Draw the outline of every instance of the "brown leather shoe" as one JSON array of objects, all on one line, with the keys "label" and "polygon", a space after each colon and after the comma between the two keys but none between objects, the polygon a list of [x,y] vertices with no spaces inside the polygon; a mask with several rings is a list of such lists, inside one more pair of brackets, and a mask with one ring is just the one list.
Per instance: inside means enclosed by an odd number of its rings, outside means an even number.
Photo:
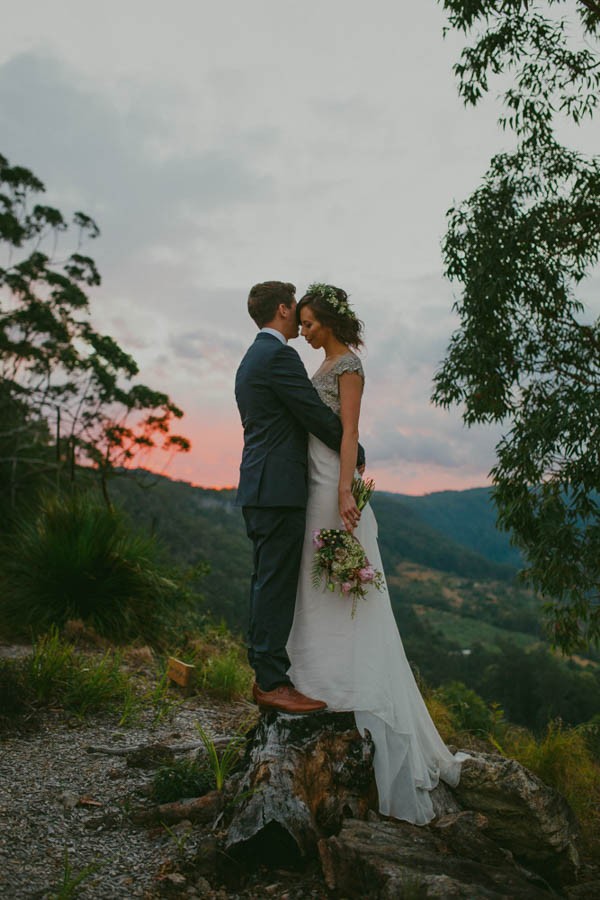
[{"label": "brown leather shoe", "polygon": [[325,702],[309,698],[298,691],[291,685],[281,685],[270,691],[262,691],[255,681],[253,688],[253,697],[258,706],[262,709],[298,714],[305,714],[324,710],[328,706]]}]

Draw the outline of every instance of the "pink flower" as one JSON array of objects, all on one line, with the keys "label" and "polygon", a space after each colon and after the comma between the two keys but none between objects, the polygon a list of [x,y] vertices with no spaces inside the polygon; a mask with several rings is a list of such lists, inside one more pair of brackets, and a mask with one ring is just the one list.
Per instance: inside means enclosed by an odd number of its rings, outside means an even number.
[{"label": "pink flower", "polygon": [[316,549],[320,549],[324,546],[324,542],[320,536],[320,530],[314,530],[312,536],[312,541],[313,545]]},{"label": "pink flower", "polygon": [[344,594],[348,594],[352,589],[353,587],[353,583],[348,581],[341,583],[341,590]]},{"label": "pink flower", "polygon": [[376,573],[374,567],[370,565],[363,567],[359,572],[359,578],[362,583],[370,583],[374,581]]}]

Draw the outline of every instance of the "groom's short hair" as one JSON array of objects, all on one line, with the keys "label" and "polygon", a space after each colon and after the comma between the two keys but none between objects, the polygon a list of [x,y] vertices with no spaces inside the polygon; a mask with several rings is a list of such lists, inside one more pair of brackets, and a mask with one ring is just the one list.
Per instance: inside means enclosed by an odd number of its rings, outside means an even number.
[{"label": "groom's short hair", "polygon": [[277,281],[268,281],[252,286],[248,298],[248,310],[251,317],[260,329],[274,319],[279,305],[283,303],[289,308],[295,299],[296,288],[293,284]]}]

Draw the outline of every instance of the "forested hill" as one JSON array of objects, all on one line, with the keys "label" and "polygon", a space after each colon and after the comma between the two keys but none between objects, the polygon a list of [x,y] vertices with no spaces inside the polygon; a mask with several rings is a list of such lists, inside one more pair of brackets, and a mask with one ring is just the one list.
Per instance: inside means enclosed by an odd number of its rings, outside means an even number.
[{"label": "forested hill", "polygon": [[[155,532],[178,562],[189,566],[206,559],[211,567],[211,574],[203,580],[202,590],[216,615],[223,615],[230,624],[238,623],[246,604],[250,563],[250,544],[246,537],[241,512],[234,505],[235,491],[229,490],[219,491],[195,487],[185,482],[140,472],[136,478],[117,478],[111,483],[110,492],[116,503],[125,508],[134,521]],[[449,492],[420,499],[385,493],[376,493],[373,503],[379,526],[379,539],[386,570],[393,572],[399,564],[406,562],[476,580],[512,581],[515,568],[475,550],[468,542],[471,537],[481,544],[481,535],[491,531],[492,516],[482,503],[468,501],[469,528],[459,528],[460,514],[456,494]],[[446,496],[450,499],[445,513],[443,503],[425,507],[425,516],[416,501]],[[433,528],[427,517],[441,522],[441,528]],[[454,533],[465,540],[463,544],[451,537]],[[488,538],[485,547],[492,547],[492,539]]]},{"label": "forested hill", "polygon": [[423,522],[460,544],[492,561],[519,568],[522,563],[519,551],[511,545],[509,535],[496,527],[496,511],[489,488],[476,488],[462,491],[444,491],[432,493],[422,496],[411,496],[399,494],[383,494],[414,511]]},{"label": "forested hill", "polygon": [[496,531],[491,501],[487,492],[482,491],[474,503],[470,498],[461,504],[462,492],[450,492],[419,497],[414,497],[385,493],[376,493],[371,501],[379,524],[379,541],[383,557],[394,564],[408,560],[427,567],[473,578],[506,580],[514,577],[519,561],[518,555],[510,554],[503,545],[504,535]]}]

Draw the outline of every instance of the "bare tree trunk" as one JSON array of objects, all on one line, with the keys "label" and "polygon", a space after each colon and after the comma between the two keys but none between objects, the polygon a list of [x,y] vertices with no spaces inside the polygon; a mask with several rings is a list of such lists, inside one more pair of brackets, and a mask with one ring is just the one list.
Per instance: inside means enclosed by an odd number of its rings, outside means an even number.
[{"label": "bare tree trunk", "polygon": [[101,468],[100,474],[102,494],[106,504],[107,508],[112,511],[113,507],[108,491],[108,481],[106,471],[104,468]]}]

